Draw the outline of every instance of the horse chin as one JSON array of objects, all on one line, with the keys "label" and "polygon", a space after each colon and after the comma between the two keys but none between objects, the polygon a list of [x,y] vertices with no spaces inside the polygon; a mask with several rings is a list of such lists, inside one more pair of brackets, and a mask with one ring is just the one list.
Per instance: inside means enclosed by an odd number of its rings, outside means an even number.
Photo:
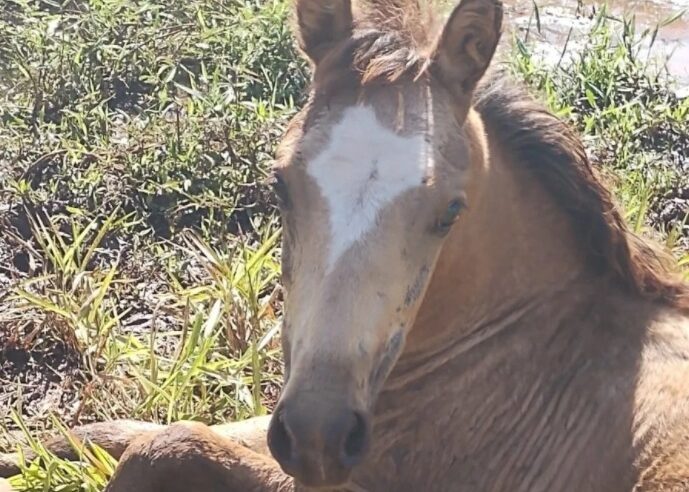
[{"label": "horse chin", "polygon": [[312,480],[296,479],[299,484],[300,485],[309,489],[321,491],[331,491],[340,490],[346,487],[350,482],[350,477],[348,474],[347,477],[336,479],[316,479]]}]

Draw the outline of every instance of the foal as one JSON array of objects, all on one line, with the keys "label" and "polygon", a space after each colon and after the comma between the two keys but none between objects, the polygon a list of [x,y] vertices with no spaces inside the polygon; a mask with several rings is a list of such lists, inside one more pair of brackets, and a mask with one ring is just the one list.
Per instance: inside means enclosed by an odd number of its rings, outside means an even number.
[{"label": "foal", "polygon": [[297,38],[314,71],[310,101],[290,125],[278,154],[274,183],[284,217],[283,281],[287,291],[283,335],[286,376],[283,393],[273,417],[211,428],[187,422],[159,428],[130,422],[100,423],[75,432],[124,453],[108,492],[195,491],[280,491],[322,488],[356,491],[493,491],[606,492],[689,491],[689,288],[671,278],[659,254],[630,234],[606,191],[592,173],[580,142],[562,122],[495,78],[480,83],[500,38],[502,10],[497,0],[462,0],[437,34],[425,21],[425,14],[414,1],[374,0],[353,12],[349,0],[296,0]]}]

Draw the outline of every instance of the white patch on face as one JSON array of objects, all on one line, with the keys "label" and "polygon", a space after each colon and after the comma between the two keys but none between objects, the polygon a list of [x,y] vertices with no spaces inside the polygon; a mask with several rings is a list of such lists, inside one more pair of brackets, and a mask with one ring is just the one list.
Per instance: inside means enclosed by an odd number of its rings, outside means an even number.
[{"label": "white patch on face", "polygon": [[329,205],[331,241],[328,255],[327,270],[331,270],[339,258],[355,243],[374,227],[380,211],[402,193],[422,184],[424,178],[432,169],[432,152],[423,135],[401,136],[382,125],[377,119],[373,109],[365,106],[357,106],[346,109],[342,118],[332,129],[329,142],[316,158],[308,163],[308,172],[315,180]]}]

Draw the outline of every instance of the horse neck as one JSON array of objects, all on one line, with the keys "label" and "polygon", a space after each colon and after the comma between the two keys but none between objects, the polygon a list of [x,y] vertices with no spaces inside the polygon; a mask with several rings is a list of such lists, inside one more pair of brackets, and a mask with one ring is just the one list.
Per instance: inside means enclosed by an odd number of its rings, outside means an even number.
[{"label": "horse neck", "polygon": [[487,412],[485,405],[489,401],[495,410],[502,409],[506,402],[524,402],[515,413],[523,412],[534,390],[532,383],[544,377],[556,379],[594,356],[601,344],[596,335],[605,316],[585,327],[581,326],[582,312],[595,312],[594,319],[608,308],[607,301],[618,294],[613,282],[590,271],[567,216],[521,163],[509,162],[509,149],[502,149],[489,130],[484,133],[477,115],[471,113],[466,130],[476,146],[473,180],[467,191],[468,209],[447,238],[413,327],[408,335],[404,351],[387,381],[377,403],[377,437],[381,453],[393,446],[403,428],[413,429],[419,422],[418,416],[433,411],[438,417],[452,415],[453,423],[446,423],[459,443],[472,432],[455,423]]},{"label": "horse neck", "polygon": [[[551,489],[583,489],[589,483],[569,484],[565,480],[581,469],[592,470],[583,480],[596,475],[604,479],[631,462],[634,390],[646,328],[656,309],[633,299],[609,275],[601,275],[587,266],[581,238],[577,238],[569,219],[526,166],[533,163],[510,162],[508,149],[502,149],[489,130],[484,134],[477,116],[471,115],[467,132],[478,146],[473,182],[468,190],[468,210],[448,237],[403,353],[379,397],[376,410],[376,466],[369,471],[374,477],[404,473],[407,482],[427,483],[427,477],[415,477],[413,470],[442,469],[456,480],[472,484],[466,490],[534,490],[522,483],[523,459],[538,457],[563,464],[569,448],[560,444],[584,436],[602,436],[606,450],[604,454],[571,453],[577,457],[549,472],[562,474],[562,484]],[[465,473],[476,470],[481,472],[468,478]],[[584,437],[576,444],[582,446],[590,440]],[[452,476],[459,468],[464,476]]]},{"label": "horse neck", "polygon": [[499,321],[500,313],[509,313],[516,306],[563,289],[586,273],[585,259],[567,216],[524,164],[509,161],[510,150],[502,148],[490,130],[484,128],[477,113],[471,111],[464,129],[473,147],[472,177],[468,189],[468,210],[455,226],[447,239],[414,326],[409,336],[405,355],[422,353],[470,335],[473,330],[491,318]]}]

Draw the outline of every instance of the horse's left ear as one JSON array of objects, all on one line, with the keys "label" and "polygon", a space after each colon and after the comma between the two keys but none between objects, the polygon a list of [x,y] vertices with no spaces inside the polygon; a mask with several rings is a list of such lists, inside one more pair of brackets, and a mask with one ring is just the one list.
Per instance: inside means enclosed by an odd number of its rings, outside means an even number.
[{"label": "horse's left ear", "polygon": [[503,12],[501,0],[462,0],[450,16],[439,38],[432,54],[431,69],[452,92],[461,97],[469,97],[478,82],[485,72],[492,58],[501,35]]},{"label": "horse's left ear", "polygon": [[334,43],[343,39],[351,34],[353,23],[351,0],[295,0],[295,11],[297,24],[296,35],[300,49],[313,64],[317,64]]}]

